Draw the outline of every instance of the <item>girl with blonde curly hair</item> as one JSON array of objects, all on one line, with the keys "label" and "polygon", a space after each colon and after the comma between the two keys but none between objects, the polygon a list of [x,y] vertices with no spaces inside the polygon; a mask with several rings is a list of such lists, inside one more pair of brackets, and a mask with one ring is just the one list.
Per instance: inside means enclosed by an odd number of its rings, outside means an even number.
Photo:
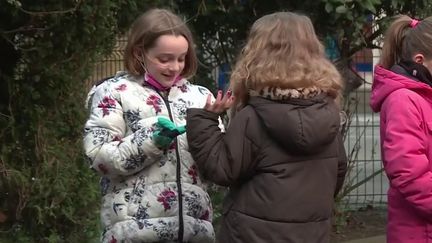
[{"label": "girl with blonde curly hair", "polygon": [[[342,82],[340,75],[333,64],[325,56],[323,48],[316,35],[310,19],[306,16],[290,12],[278,12],[261,17],[253,24],[246,44],[240,55],[231,75],[231,88],[224,97],[220,90],[214,102],[208,97],[206,106],[202,109],[189,109],[187,116],[187,134],[190,152],[197,162],[198,168],[203,178],[224,186],[229,186],[229,192],[224,201],[222,222],[218,241],[226,242],[329,242],[332,211],[335,196],[342,186],[346,170],[346,156],[339,131],[340,121],[338,100],[341,94]],[[230,125],[224,134],[217,128],[219,115],[232,106]]]}]

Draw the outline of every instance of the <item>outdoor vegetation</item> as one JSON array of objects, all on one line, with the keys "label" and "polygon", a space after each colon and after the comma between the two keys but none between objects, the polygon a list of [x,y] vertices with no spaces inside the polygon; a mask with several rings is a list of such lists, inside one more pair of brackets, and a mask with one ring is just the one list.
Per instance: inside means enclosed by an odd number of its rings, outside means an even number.
[{"label": "outdoor vegetation", "polygon": [[[156,6],[169,8],[184,16],[194,33],[200,62],[199,71],[194,81],[216,90],[215,82],[209,74],[222,66],[228,72],[243,44],[248,30],[254,20],[265,14],[281,10],[287,10],[305,13],[311,17],[321,38],[327,47],[329,56],[338,66],[346,80],[346,94],[354,90],[364,81],[351,68],[352,56],[363,48],[379,48],[378,41],[388,22],[390,16],[400,13],[406,13],[420,18],[429,15],[432,8],[432,0],[415,1],[395,0],[297,0],[293,1],[279,0],[167,0],[152,1],[148,0],[63,0],[2,0],[0,4],[0,242],[91,242],[97,240],[100,233],[98,214],[100,196],[98,186],[98,177],[89,169],[82,152],[82,129],[87,116],[84,106],[85,99],[88,89],[86,82],[91,75],[95,64],[111,53],[118,37],[124,35],[131,22],[142,12]],[[219,190],[214,190],[213,196],[217,217],[222,196]],[[347,193],[358,184],[347,183],[342,193]]]}]

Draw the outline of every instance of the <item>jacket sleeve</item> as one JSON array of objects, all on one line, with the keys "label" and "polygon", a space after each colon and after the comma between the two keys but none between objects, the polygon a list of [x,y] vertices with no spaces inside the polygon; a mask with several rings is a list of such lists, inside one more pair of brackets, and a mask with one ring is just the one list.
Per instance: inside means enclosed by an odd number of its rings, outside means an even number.
[{"label": "jacket sleeve", "polygon": [[204,178],[222,186],[230,186],[250,176],[253,171],[253,164],[256,158],[255,153],[257,146],[247,137],[245,132],[248,126],[248,121],[241,117],[237,116],[231,121],[230,125],[225,133],[220,131],[218,119],[218,115],[201,109],[188,109],[187,114],[187,136],[189,145],[189,149],[197,164],[200,172]]},{"label": "jacket sleeve", "polygon": [[419,109],[416,105],[416,98],[403,93],[398,92],[389,96],[384,104],[386,124],[382,150],[385,163],[385,170],[390,181],[392,187],[396,188],[412,206],[428,219],[432,219],[432,175],[428,155],[427,134],[425,133],[427,126]]},{"label": "jacket sleeve", "polygon": [[340,135],[339,133],[337,138],[338,142],[338,167],[337,180],[336,187],[334,195],[336,197],[343,185],[345,178],[347,170],[347,157],[341,133]]},{"label": "jacket sleeve", "polygon": [[126,124],[119,96],[115,91],[111,91],[105,84],[97,87],[91,101],[90,116],[85,125],[83,142],[85,154],[89,160],[90,166],[100,174],[110,178],[129,175],[141,170],[145,167],[154,162],[163,152],[156,147],[151,138],[156,121],[156,117],[154,117],[137,121],[137,130],[126,137]]}]

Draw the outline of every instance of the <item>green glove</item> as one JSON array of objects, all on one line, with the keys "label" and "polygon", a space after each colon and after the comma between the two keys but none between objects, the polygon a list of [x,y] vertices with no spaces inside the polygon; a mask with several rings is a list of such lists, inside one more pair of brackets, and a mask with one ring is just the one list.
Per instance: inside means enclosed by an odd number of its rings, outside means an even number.
[{"label": "green glove", "polygon": [[157,146],[161,148],[168,148],[174,139],[176,137],[186,132],[186,130],[185,126],[175,126],[175,124],[170,120],[164,117],[158,117],[157,128],[152,137],[153,140],[156,145]]}]

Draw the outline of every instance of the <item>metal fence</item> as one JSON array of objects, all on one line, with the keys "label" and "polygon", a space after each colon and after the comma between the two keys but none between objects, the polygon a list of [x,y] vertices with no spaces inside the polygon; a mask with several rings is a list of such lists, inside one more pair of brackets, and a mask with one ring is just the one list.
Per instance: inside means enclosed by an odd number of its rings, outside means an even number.
[{"label": "metal fence", "polygon": [[[379,57],[379,50],[363,50],[354,57],[355,68],[357,68],[357,72],[366,82],[361,86],[347,98],[351,105],[348,109],[352,110],[352,115],[345,140],[345,146],[346,150],[354,161],[352,169],[346,181],[352,185],[359,185],[344,198],[347,203],[347,207],[354,208],[363,207],[368,205],[373,206],[385,206],[387,202],[386,194],[389,184],[384,172],[378,173],[382,168],[380,152],[379,127],[379,114],[373,113],[369,105],[373,68]],[[379,174],[372,176],[375,173]]]},{"label": "metal fence", "polygon": [[88,81],[90,85],[97,81],[114,75],[117,71],[124,70],[123,59],[123,53],[126,47],[127,39],[125,38],[119,38],[116,43],[115,47],[112,53],[101,61],[95,65],[95,68],[91,77]]},{"label": "metal fence", "polygon": [[[372,68],[379,55],[378,51],[364,50],[356,55],[354,59],[358,74],[367,82],[350,95],[348,99],[351,103],[352,115],[349,128],[345,140],[345,147],[348,154],[351,154],[354,161],[353,166],[346,181],[351,186],[358,185],[355,189],[350,192],[344,199],[347,208],[357,208],[369,205],[376,207],[377,206],[386,206],[386,193],[388,186],[388,181],[383,173],[377,175],[364,182],[363,181],[375,172],[380,170],[382,166],[380,158],[379,141],[379,115],[372,112],[369,106],[370,89],[372,80]],[[123,52],[126,45],[126,39],[120,38],[117,43],[115,49],[112,54],[97,64],[92,77],[89,81],[91,83],[113,75],[118,71],[123,69]]]}]

